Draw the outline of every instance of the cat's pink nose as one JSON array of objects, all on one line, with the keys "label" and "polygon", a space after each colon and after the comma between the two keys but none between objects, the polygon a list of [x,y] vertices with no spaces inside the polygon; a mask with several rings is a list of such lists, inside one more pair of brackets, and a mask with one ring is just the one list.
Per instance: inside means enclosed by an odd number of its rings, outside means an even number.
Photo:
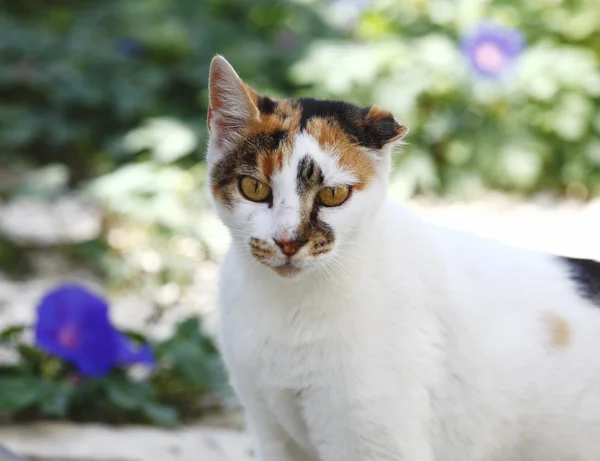
[{"label": "cat's pink nose", "polygon": [[281,240],[273,239],[274,241],[281,250],[283,254],[289,257],[295,255],[300,248],[307,242],[307,239],[303,238],[292,240]]}]

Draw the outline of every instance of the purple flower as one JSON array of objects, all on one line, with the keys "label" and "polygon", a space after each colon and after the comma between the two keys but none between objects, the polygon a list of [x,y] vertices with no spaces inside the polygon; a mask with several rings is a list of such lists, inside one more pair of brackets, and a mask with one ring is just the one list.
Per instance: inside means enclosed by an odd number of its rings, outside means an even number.
[{"label": "purple flower", "polygon": [[524,38],[519,30],[492,23],[486,22],[480,24],[463,36],[461,43],[462,50],[474,71],[481,76],[488,78],[500,78],[509,74],[513,70],[517,59],[524,47]]},{"label": "purple flower", "polygon": [[38,306],[36,330],[36,345],[51,355],[56,356],[75,365],[81,374],[92,377],[103,376],[112,370],[115,366],[135,363],[154,364],[154,358],[148,346],[138,348],[125,336],[114,328],[108,317],[108,305],[103,299],[83,287],[73,284],[65,284],[57,287],[45,295]]},{"label": "purple flower", "polygon": [[155,358],[153,352],[150,346],[146,344],[139,347],[135,345],[133,341],[123,334],[119,334],[117,340],[117,350],[116,363],[119,365],[130,365],[138,363],[151,367],[155,364]]}]

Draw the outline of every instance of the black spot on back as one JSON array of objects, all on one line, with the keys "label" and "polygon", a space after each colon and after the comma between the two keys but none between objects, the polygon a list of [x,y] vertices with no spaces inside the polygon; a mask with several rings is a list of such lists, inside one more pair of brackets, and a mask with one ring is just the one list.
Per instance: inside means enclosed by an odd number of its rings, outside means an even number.
[{"label": "black spot on back", "polygon": [[581,295],[600,306],[600,262],[587,259],[572,258],[566,257],[559,257],[568,267],[571,278],[575,283]]},{"label": "black spot on back", "polygon": [[324,178],[321,169],[310,156],[306,155],[299,161],[297,175],[297,181],[296,188],[299,195],[303,195],[308,191],[323,184]]},{"label": "black spot on back", "polygon": [[259,96],[258,101],[258,108],[260,112],[267,115],[272,114],[274,113],[277,106],[276,102],[270,98],[266,96]]}]

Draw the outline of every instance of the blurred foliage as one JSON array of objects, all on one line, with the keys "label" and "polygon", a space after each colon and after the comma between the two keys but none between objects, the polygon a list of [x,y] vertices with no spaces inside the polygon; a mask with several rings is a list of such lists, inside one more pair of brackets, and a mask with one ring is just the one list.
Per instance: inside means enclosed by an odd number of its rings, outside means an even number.
[{"label": "blurred foliage", "polygon": [[[267,90],[284,93],[293,90],[286,70],[296,60],[307,42],[328,30],[314,12],[300,4],[271,0],[110,0],[83,2],[72,0],[48,2],[41,0],[26,0],[17,2],[3,2],[0,11],[0,101],[0,161],[17,163],[16,158],[41,164],[60,163],[68,165],[70,183],[74,184],[129,161],[146,146],[133,142],[135,149],[123,148],[122,136],[152,117],[173,116],[193,126],[198,139],[178,151],[191,155],[190,164],[200,160],[203,155],[208,69],[211,58],[216,52],[227,55],[247,80]],[[173,160],[173,152],[162,152],[161,161]]]},{"label": "blurred foliage", "polygon": [[[224,368],[212,340],[204,332],[198,318],[191,318],[181,322],[172,337],[152,345],[156,356],[156,367],[151,371],[138,368],[117,368],[103,378],[87,378],[77,373],[73,366],[55,357],[51,357],[27,341],[28,327],[10,327],[0,333],[0,350],[15,357],[10,363],[0,363],[0,414],[14,421],[26,421],[44,419],[55,419],[85,422],[120,423],[144,423],[165,426],[174,426],[183,421],[198,417],[210,408],[208,396],[213,395],[212,406],[230,397]],[[147,340],[137,332],[128,332],[131,338],[144,344]]]},{"label": "blurred foliage", "polygon": [[[204,148],[206,144],[207,77],[210,60],[215,53],[223,54],[251,86],[275,96],[298,95],[345,99],[365,106],[375,103],[390,110],[411,129],[402,155],[397,156],[391,187],[396,195],[408,196],[419,193],[473,196],[490,187],[523,194],[545,191],[582,200],[600,194],[600,17],[596,0],[273,0],[111,0],[86,2],[27,0],[0,3],[0,197],[22,194],[53,198],[74,186],[98,199],[107,209],[102,236],[68,249],[67,255],[96,268],[114,285],[154,290],[172,282],[185,287],[199,261],[220,255],[226,242],[226,233],[212,214],[205,186]],[[513,75],[497,80],[483,79],[471,72],[467,57],[460,52],[460,38],[474,26],[490,19],[519,30],[527,42]],[[13,266],[18,275],[27,271],[28,259],[15,243],[0,237],[0,265]]]},{"label": "blurred foliage", "polygon": [[[597,0],[539,0],[526,2],[515,0],[405,0],[339,1],[332,6],[339,10],[359,10],[346,25],[352,39],[316,41],[307,57],[292,68],[296,81],[310,86],[309,92],[315,96],[347,99],[365,105],[375,103],[392,110],[399,120],[411,127],[403,157],[399,158],[394,187],[405,195],[426,192],[472,195],[490,187],[521,193],[548,191],[583,199],[600,194],[600,19]],[[466,57],[460,53],[459,38],[473,26],[488,19],[519,29],[525,37],[527,45],[517,64],[517,72],[509,78],[496,81],[484,80],[470,72]]]}]

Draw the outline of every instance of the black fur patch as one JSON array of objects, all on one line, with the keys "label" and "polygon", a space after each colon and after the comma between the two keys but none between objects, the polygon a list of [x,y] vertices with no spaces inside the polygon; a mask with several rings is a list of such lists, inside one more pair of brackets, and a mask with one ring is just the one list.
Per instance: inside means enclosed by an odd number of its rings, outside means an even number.
[{"label": "black fur patch", "polygon": [[364,136],[369,139],[380,148],[387,142],[398,136],[398,130],[400,127],[396,120],[391,116],[383,118],[372,121],[364,127],[365,132]]},{"label": "black fur patch", "polygon": [[302,196],[304,194],[308,191],[323,184],[324,178],[321,169],[311,157],[307,155],[302,158],[298,164],[297,179],[296,187],[298,194]]},{"label": "black fur patch", "polygon": [[253,142],[262,144],[266,149],[271,150],[275,150],[279,148],[283,142],[285,142],[288,136],[288,132],[284,130],[280,130],[272,133],[267,133],[256,136]]},{"label": "black fur patch", "polygon": [[319,100],[308,98],[301,98],[296,100],[301,108],[300,130],[304,130],[309,120],[314,117],[328,118],[336,121],[339,126],[350,138],[354,142],[364,147],[377,149],[381,149],[388,141],[397,136],[396,130],[400,126],[393,117],[373,120],[369,124],[364,123],[371,108],[362,108],[350,103],[341,101]]},{"label": "black fur patch", "polygon": [[313,242],[317,241],[322,242],[323,249],[334,241],[335,236],[332,228],[318,217],[320,206],[315,197],[316,192],[321,188],[324,181],[324,177],[321,169],[314,159],[307,155],[298,162],[297,181],[296,187],[301,203],[301,223],[298,230],[297,238],[303,238]]},{"label": "black fur patch", "polygon": [[276,111],[277,103],[270,98],[266,96],[259,96],[258,101],[258,108],[260,112],[267,115],[272,114]]},{"label": "black fur patch", "polygon": [[304,130],[309,120],[314,117],[333,118],[351,125],[347,128],[353,129],[355,124],[364,119],[368,113],[368,109],[363,109],[353,104],[341,101],[327,100],[319,100],[311,98],[301,98],[296,100],[302,110],[300,122],[300,129]]},{"label": "black fur patch", "polygon": [[329,247],[335,240],[335,235],[332,228],[326,223],[319,218],[320,205],[309,195],[304,198],[304,206],[302,209],[301,222],[296,235],[296,239],[304,239],[310,242],[317,242],[320,249],[319,252],[326,252],[325,249]]},{"label": "black fur patch", "polygon": [[335,240],[335,235],[333,229],[326,223],[319,218],[320,205],[315,201],[312,207],[309,218],[309,225],[313,232],[320,234],[321,238],[322,246],[326,246],[331,244]]},{"label": "black fur patch", "polygon": [[564,257],[560,257],[561,260],[568,265],[571,278],[576,284],[581,295],[600,306],[600,262],[587,259],[583,259]]},{"label": "black fur patch", "polygon": [[341,101],[318,100],[310,98],[301,98],[296,101],[301,107],[300,130],[304,130],[310,119],[314,117],[328,118],[335,120],[351,139],[358,144],[365,145],[366,140],[362,138],[362,131],[359,126],[360,122],[363,121],[368,113],[368,109],[363,109],[352,104]]}]

